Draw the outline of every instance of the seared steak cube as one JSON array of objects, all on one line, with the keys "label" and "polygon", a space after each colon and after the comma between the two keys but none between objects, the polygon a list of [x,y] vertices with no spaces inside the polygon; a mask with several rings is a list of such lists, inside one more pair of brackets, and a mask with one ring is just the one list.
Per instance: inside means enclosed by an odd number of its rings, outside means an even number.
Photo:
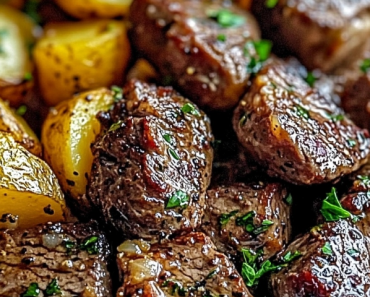
[{"label": "seared steak cube", "polygon": [[282,51],[291,53],[298,57],[305,66],[311,69],[319,68],[325,71],[331,70],[339,66],[348,65],[355,60],[360,57],[365,47],[366,40],[370,33],[370,1],[366,0],[357,0],[359,1],[345,0],[279,0],[275,6],[269,6],[267,1],[257,0],[252,3],[252,9],[258,20],[265,36],[273,41],[276,49]]},{"label": "seared steak cube", "polygon": [[100,115],[106,129],[92,147],[94,159],[87,193],[89,198],[101,213],[104,220],[128,237],[141,237],[146,238],[159,235],[168,235],[181,230],[190,230],[199,226],[203,213],[206,190],[210,182],[213,151],[211,145],[212,137],[209,120],[206,115],[188,100],[177,93],[170,87],[157,87],[136,81],[130,81],[123,91],[123,100],[117,103],[111,111]]},{"label": "seared steak cube", "polygon": [[150,244],[142,240],[127,241],[118,247],[119,253],[117,257],[118,265],[123,276],[123,283],[121,288],[117,291],[117,296],[194,296],[235,296],[246,297],[251,296],[242,279],[229,259],[224,255],[216,251],[214,246],[210,239],[201,233],[190,233],[190,234],[176,238],[170,241],[162,243]]},{"label": "seared steak cube", "polygon": [[240,102],[234,114],[233,125],[241,143],[267,171],[268,175],[281,178],[289,182],[297,184],[317,184],[331,181],[356,170],[368,160],[370,141],[368,131],[358,128],[345,116],[343,111],[327,96],[322,95],[319,91],[310,87],[294,68],[287,67],[284,62],[275,59],[265,64],[254,80],[249,91]]},{"label": "seared steak cube", "polygon": [[211,189],[207,191],[206,210],[202,225],[202,229],[207,235],[211,237],[218,250],[226,254],[234,254],[244,248],[255,251],[262,249],[263,253],[261,257],[265,260],[280,252],[290,239],[290,218],[289,207],[291,197],[283,186],[279,183],[259,182],[252,182],[248,184],[234,184],[230,186],[222,186]]},{"label": "seared steak cube", "polygon": [[97,231],[97,223],[81,224],[61,224],[57,223],[40,226],[28,230],[0,231],[0,296],[16,297],[23,296],[53,296],[60,295],[68,297],[77,296],[112,296],[110,275],[107,269],[109,251],[109,247],[103,234]]},{"label": "seared steak cube", "polygon": [[369,240],[363,233],[349,221],[345,220],[340,220],[336,222],[326,223],[320,227],[313,228],[311,232],[299,238],[289,245],[281,258],[283,262],[284,256],[298,254],[298,258],[290,262],[288,266],[277,273],[272,275],[271,280],[271,286],[274,296],[278,297],[301,296],[329,296],[333,297],[346,296],[369,296],[370,292],[370,258],[369,251],[370,247]]},{"label": "seared steak cube", "polygon": [[221,1],[179,0],[134,0],[131,6],[130,17],[133,26],[131,33],[131,40],[136,49],[152,63],[159,71],[161,75],[165,77],[189,98],[200,105],[215,109],[233,108],[247,88],[250,75],[246,68],[252,61],[253,57],[245,52],[245,45],[247,41],[259,40],[259,30],[252,15],[239,9],[235,5]]}]

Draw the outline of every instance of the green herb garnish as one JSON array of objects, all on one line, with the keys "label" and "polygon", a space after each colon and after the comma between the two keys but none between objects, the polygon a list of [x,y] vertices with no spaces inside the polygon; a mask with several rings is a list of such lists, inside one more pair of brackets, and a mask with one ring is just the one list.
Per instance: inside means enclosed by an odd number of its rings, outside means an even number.
[{"label": "green herb garnish", "polygon": [[[250,41],[245,44],[244,49],[244,53],[246,56],[250,56],[250,61],[248,65],[247,66],[247,72],[253,74],[257,73],[261,68],[262,67],[262,63],[268,59],[272,46],[272,45],[271,41],[267,40],[260,40],[258,41]],[[255,56],[250,54],[251,50],[255,52]]]},{"label": "green herb garnish", "polygon": [[365,73],[365,74],[369,72],[370,68],[370,58],[366,59],[364,59],[361,64],[360,66],[360,70],[364,73]]},{"label": "green herb garnish", "polygon": [[163,138],[167,143],[172,144],[172,139],[171,135],[167,134],[162,135]]},{"label": "green herb garnish", "polygon": [[61,295],[61,290],[59,286],[57,278],[54,278],[48,285],[45,292],[47,296],[50,296]]},{"label": "green herb garnish", "polygon": [[299,257],[303,254],[300,253],[302,252],[296,251],[293,253],[289,251],[288,253],[284,255],[283,259],[284,263],[286,263],[290,262]]},{"label": "green herb garnish", "polygon": [[226,35],[224,34],[219,34],[217,37],[218,42],[219,41],[224,42],[226,41]]},{"label": "green herb garnish", "polygon": [[219,222],[222,226],[227,224],[231,218],[231,217],[235,216],[238,212],[238,210],[234,210],[227,214],[222,214],[219,218]]},{"label": "green herb garnish", "polygon": [[344,209],[341,205],[339,201],[336,193],[336,189],[333,187],[330,193],[328,193],[326,198],[323,200],[321,210],[320,210],[326,221],[330,222],[332,221],[336,221],[340,219],[343,219],[351,217],[351,213]]},{"label": "green herb garnish", "polygon": [[25,297],[35,297],[39,296],[40,292],[40,290],[37,283],[31,283],[27,289],[26,292],[25,292],[20,296]]},{"label": "green herb garnish", "polygon": [[299,104],[294,107],[297,114],[299,116],[307,119],[310,118],[309,111]]},{"label": "green herb garnish", "polygon": [[218,272],[219,271],[217,267],[216,269],[212,270],[206,277],[206,279],[210,279],[214,277]]},{"label": "green herb garnish", "polygon": [[108,131],[111,132],[111,131],[115,131],[121,127],[122,122],[123,123],[121,120],[111,125]]},{"label": "green herb garnish", "polygon": [[22,116],[26,113],[27,109],[27,106],[23,105],[21,105],[15,112],[17,115]]},{"label": "green herb garnish", "polygon": [[354,249],[351,249],[346,252],[352,257],[359,253],[358,251]]},{"label": "green herb garnish", "polygon": [[90,255],[94,254],[98,254],[99,253],[98,242],[98,237],[96,236],[91,236],[87,238],[86,238],[80,246],[81,251],[82,250],[86,250]]},{"label": "green herb garnish", "polygon": [[112,85],[111,90],[113,93],[114,102],[119,102],[122,98],[123,100],[123,89],[117,86],[113,86]]},{"label": "green herb garnish", "polygon": [[23,79],[26,81],[30,81],[34,78],[33,77],[32,73],[28,72],[26,72]]},{"label": "green herb garnish", "polygon": [[309,73],[308,71],[305,79],[305,80],[310,87],[313,87],[315,82],[316,82],[317,79],[316,78],[313,73],[309,71]]},{"label": "green herb garnish", "polygon": [[273,8],[278,4],[279,0],[266,0],[265,5],[265,7],[272,9]]},{"label": "green herb garnish", "polygon": [[176,151],[171,148],[169,148],[168,151],[169,153],[174,159],[179,160],[180,160],[180,158],[176,152]]},{"label": "green herb garnish", "polygon": [[285,201],[288,205],[292,205],[293,202],[292,195],[289,193],[287,197],[286,196]]},{"label": "green herb garnish", "polygon": [[332,255],[333,251],[332,253],[332,250],[331,246],[329,242],[326,242],[322,248],[321,247],[322,252],[326,255]]},{"label": "green herb garnish", "polygon": [[240,217],[237,217],[236,220],[236,225],[245,227],[246,231],[250,233],[255,229],[253,221],[254,221],[254,216],[255,218],[256,214],[254,211],[251,211],[246,214]]},{"label": "green herb garnish", "polygon": [[187,208],[189,200],[189,196],[184,192],[180,190],[178,190],[172,195],[168,202],[166,206],[166,209],[169,209],[179,207],[183,209]]},{"label": "green herb garnish", "polygon": [[272,221],[268,220],[263,220],[263,221],[259,227],[257,227],[252,231],[254,235],[256,235],[266,232],[270,226],[272,226],[274,223]]},{"label": "green herb garnish", "polygon": [[211,11],[208,13],[208,17],[216,21],[221,26],[225,28],[242,26],[245,22],[245,20],[243,16],[235,14],[228,10],[224,9],[216,11]]},{"label": "green herb garnish", "polygon": [[370,185],[370,180],[368,176],[360,175],[357,176],[357,177],[365,187],[369,187]]},{"label": "green herb garnish", "polygon": [[328,114],[328,116],[332,121],[337,122],[335,121],[340,121],[344,120],[344,116],[343,114],[333,115]]},{"label": "green herb garnish", "polygon": [[39,23],[42,21],[41,17],[38,12],[38,10],[41,0],[27,0],[25,4],[24,9],[23,9],[25,13],[37,23]]},{"label": "green herb garnish", "polygon": [[195,108],[193,104],[189,103],[185,103],[181,109],[182,112],[185,113],[191,114],[196,116],[200,116],[200,115],[199,111]]},{"label": "green herb garnish", "polygon": [[355,146],[356,145],[356,141],[353,139],[348,139],[347,142],[348,144],[351,148]]}]

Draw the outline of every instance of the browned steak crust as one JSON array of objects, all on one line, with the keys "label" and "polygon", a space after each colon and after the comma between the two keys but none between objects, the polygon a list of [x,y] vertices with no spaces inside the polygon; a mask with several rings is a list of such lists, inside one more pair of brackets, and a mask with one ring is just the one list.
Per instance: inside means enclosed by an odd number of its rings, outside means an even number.
[{"label": "browned steak crust", "polygon": [[206,190],[210,182],[213,153],[211,142],[213,138],[208,117],[189,101],[168,87],[157,87],[136,81],[132,81],[125,87],[122,101],[118,102],[110,112],[100,115],[108,127],[112,122],[116,122],[100,136],[92,148],[94,158],[88,190],[88,196],[101,213],[104,220],[126,236],[147,238],[153,236],[170,234],[180,230],[190,230],[199,226],[203,213]]},{"label": "browned steak crust", "polygon": [[288,68],[284,62],[274,59],[267,63],[257,75],[253,82],[249,91],[240,102],[234,114],[233,125],[241,143],[267,171],[269,175],[297,184],[315,184],[331,181],[356,170],[368,160],[370,141],[368,131],[361,129],[354,125],[330,99],[308,85],[302,77],[292,68]]},{"label": "browned steak crust", "polygon": [[27,230],[5,231],[0,231],[0,296],[17,297],[26,292],[32,283],[36,283],[40,290],[39,297],[46,296],[46,288],[53,280],[57,280],[61,295],[68,297],[77,296],[88,296],[105,297],[112,296],[110,276],[107,269],[109,249],[105,236],[98,232],[96,223],[82,224],[58,224],[48,224]]},{"label": "browned steak crust", "polygon": [[127,241],[117,248],[119,252],[117,259],[118,265],[123,276],[123,286],[117,291],[117,296],[197,296],[201,297],[212,296],[227,296],[250,297],[251,295],[245,285],[241,277],[230,260],[224,255],[216,251],[214,246],[210,239],[201,233],[191,233],[185,236],[178,237],[170,241],[160,244],[151,244],[141,241]]},{"label": "browned steak crust", "polygon": [[[288,196],[287,190],[280,183],[258,182],[245,184],[240,183],[227,186],[216,187],[208,190],[207,195],[205,216],[202,225],[202,229],[207,235],[211,237],[218,250],[227,254],[234,254],[244,248],[256,251],[262,248],[264,260],[268,259],[283,249],[290,239],[290,208],[288,204],[285,200]],[[252,224],[254,228],[250,231],[247,230],[247,223],[242,223],[241,219],[251,214],[251,219],[247,222]]]},{"label": "browned steak crust", "polygon": [[[251,61],[251,55],[245,55],[244,48],[247,41],[259,40],[259,30],[252,15],[239,9],[230,3],[226,5],[222,1],[178,0],[134,0],[131,6],[130,19],[133,25],[131,32],[131,40],[136,49],[150,61],[158,69],[162,76],[167,78],[182,92],[189,98],[201,106],[205,106],[215,109],[222,109],[234,107],[245,91],[251,74],[247,72],[247,66]],[[232,18],[239,20],[233,26],[222,25],[209,16],[222,10],[227,10],[234,14]]]},{"label": "browned steak crust", "polygon": [[273,8],[269,8],[266,1],[261,0],[253,1],[252,10],[259,22],[265,37],[273,41],[276,49],[287,51],[298,57],[305,66],[311,69],[319,68],[325,71],[331,70],[339,66],[349,65],[354,61],[360,57],[365,47],[365,43],[370,33],[370,0],[364,0],[355,1],[349,0],[279,0],[277,5]]}]

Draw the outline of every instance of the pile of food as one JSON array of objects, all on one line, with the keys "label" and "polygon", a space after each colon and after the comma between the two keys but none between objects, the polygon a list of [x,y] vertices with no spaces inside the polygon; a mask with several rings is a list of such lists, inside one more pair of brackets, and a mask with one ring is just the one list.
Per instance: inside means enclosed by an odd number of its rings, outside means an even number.
[{"label": "pile of food", "polygon": [[370,296],[370,133],[370,0],[201,0],[6,0],[0,7],[0,297],[80,296],[85,297],[135,296],[216,297]]}]

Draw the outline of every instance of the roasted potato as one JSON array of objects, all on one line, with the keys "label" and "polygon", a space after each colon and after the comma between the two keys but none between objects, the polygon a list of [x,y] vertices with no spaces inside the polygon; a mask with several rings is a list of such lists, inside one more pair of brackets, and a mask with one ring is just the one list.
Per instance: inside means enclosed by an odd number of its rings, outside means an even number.
[{"label": "roasted potato", "polygon": [[41,145],[37,137],[32,130],[28,125],[24,119],[8,106],[8,104],[0,99],[0,131],[10,133],[13,137],[16,142],[20,144],[33,154],[37,156],[41,156]]},{"label": "roasted potato", "polygon": [[19,106],[30,89],[33,84],[32,74],[33,68],[30,55],[30,47],[35,41],[37,36],[41,29],[29,18],[24,14],[6,5],[0,5],[0,97],[10,102],[11,106]]},{"label": "roasted potato", "polygon": [[124,72],[130,55],[130,48],[126,33],[124,22],[105,20],[72,23],[62,23],[47,25],[45,29],[45,35],[37,44],[34,50],[34,56],[37,69],[41,92],[46,104],[53,106],[64,100],[71,98],[74,93],[114,84],[118,84],[122,81]]},{"label": "roasted potato", "polygon": [[100,124],[95,115],[100,111],[107,110],[113,103],[114,99],[113,92],[104,88],[87,92],[75,96],[72,100],[65,101],[61,103],[54,109],[50,111],[42,127],[42,143],[44,150],[45,159],[54,171],[58,177],[63,190],[76,200],[80,200],[85,191],[92,164],[93,157],[90,149],[90,145],[100,131]]},{"label": "roasted potato", "polygon": [[49,222],[49,221],[56,222],[64,221],[67,213],[63,194],[61,190],[56,177],[48,165],[42,160],[27,151],[24,147],[17,143],[9,133],[0,132],[0,228],[18,227],[23,228],[30,228],[38,224]]},{"label": "roasted potato", "polygon": [[72,16],[80,19],[99,18],[111,18],[126,15],[132,0],[76,0],[72,1],[58,0],[54,1],[66,12]]}]

